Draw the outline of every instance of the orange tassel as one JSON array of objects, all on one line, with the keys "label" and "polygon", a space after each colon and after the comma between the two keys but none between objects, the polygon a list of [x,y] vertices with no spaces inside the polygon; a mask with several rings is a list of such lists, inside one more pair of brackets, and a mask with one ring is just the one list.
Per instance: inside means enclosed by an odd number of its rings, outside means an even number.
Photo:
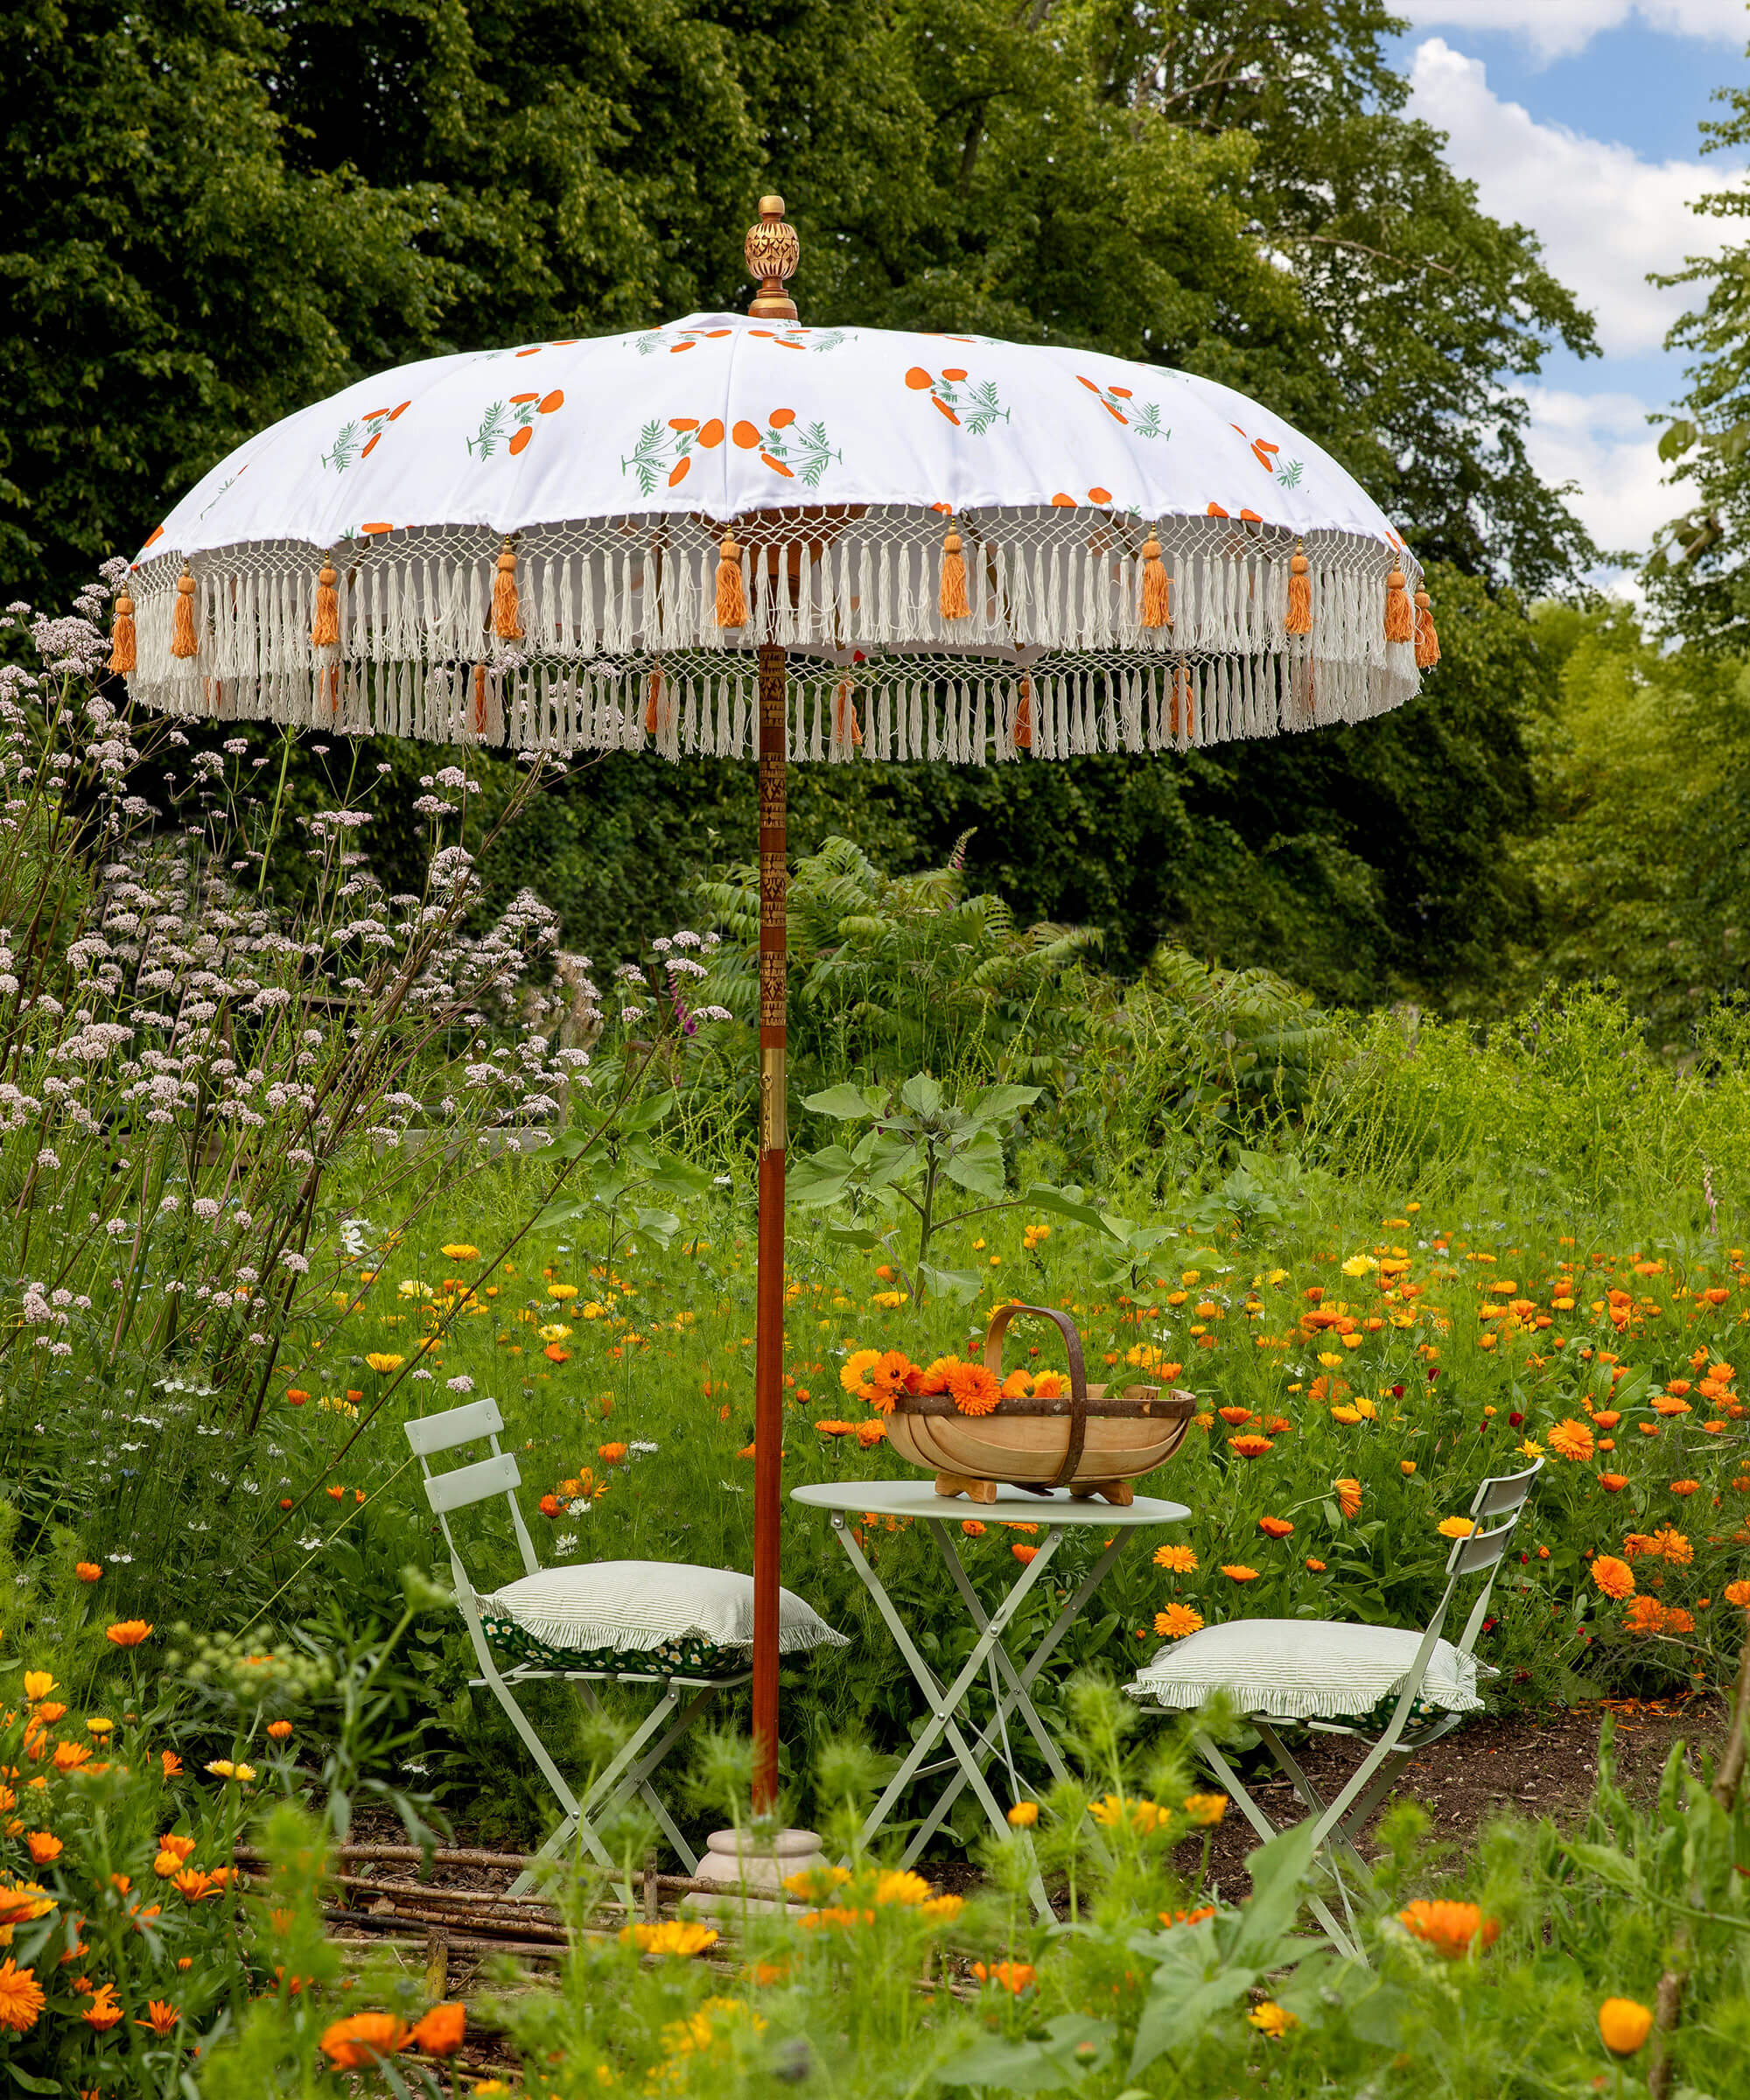
[{"label": "orange tassel", "polygon": [[173,616],[171,654],[178,659],[192,659],[198,654],[199,643],[195,625],[194,609],[195,581],[186,564],[177,582],[177,596]]},{"label": "orange tassel", "polygon": [[1168,722],[1170,732],[1175,736],[1191,736],[1192,708],[1192,690],[1188,672],[1182,668],[1174,673],[1169,698]]},{"label": "orange tassel", "polygon": [[940,608],[942,618],[952,620],[969,617],[970,609],[967,593],[965,570],[960,536],[950,528],[944,539],[940,591]]},{"label": "orange tassel", "polygon": [[476,663],[473,673],[473,728],[476,734],[485,736],[488,726],[486,674],[484,663]]},{"label": "orange tassel", "polygon": [[1424,589],[1418,588],[1415,595],[1415,662],[1418,668],[1429,668],[1440,661],[1440,649],[1438,634],[1431,608],[1429,595]]},{"label": "orange tassel", "polygon": [[1401,567],[1394,565],[1387,578],[1384,618],[1384,638],[1389,642],[1403,643],[1411,640],[1413,631],[1412,609],[1406,585],[1406,580]]},{"label": "orange tassel", "polygon": [[1149,629],[1170,628],[1172,624],[1170,608],[1170,580],[1161,558],[1161,545],[1152,531],[1141,550],[1143,562],[1141,620],[1144,627]]},{"label": "orange tassel", "polygon": [[1031,682],[1024,676],[1019,682],[1019,691],[1012,732],[1012,741],[1017,749],[1029,750],[1032,747],[1033,735]]},{"label": "orange tassel", "polygon": [[127,591],[122,591],[115,599],[111,654],[106,668],[110,674],[123,674],[133,671],[136,666],[136,646],[134,602]]},{"label": "orange tassel", "polygon": [[496,561],[496,571],[493,587],[492,618],[494,634],[499,640],[519,640],[524,638],[520,619],[515,571],[516,559],[511,540],[506,536]]},{"label": "orange tassel", "polygon": [[732,531],[726,530],[718,550],[720,556],[716,582],[716,620],[719,628],[741,628],[746,624],[747,613],[746,590],[740,566],[741,550]]},{"label": "orange tassel", "polygon": [[654,737],[659,734],[666,714],[665,695],[662,673],[660,662],[654,666],[649,676],[644,724],[646,734]]},{"label": "orange tassel", "polygon": [[863,734],[854,701],[850,679],[840,682],[836,698],[833,736],[835,743],[842,748],[848,744],[852,750],[860,747],[863,742]]},{"label": "orange tassel", "polygon": [[1310,634],[1312,627],[1312,598],[1310,582],[1310,564],[1298,541],[1296,550],[1290,562],[1287,612],[1284,626],[1287,635]]},{"label": "orange tassel", "polygon": [[338,608],[337,570],[326,560],[318,573],[313,618],[310,638],[312,647],[320,648],[337,646],[340,640]]},{"label": "orange tassel", "polygon": [[318,690],[326,691],[332,715],[338,715],[340,704],[340,674],[338,667],[331,667],[320,675]]}]

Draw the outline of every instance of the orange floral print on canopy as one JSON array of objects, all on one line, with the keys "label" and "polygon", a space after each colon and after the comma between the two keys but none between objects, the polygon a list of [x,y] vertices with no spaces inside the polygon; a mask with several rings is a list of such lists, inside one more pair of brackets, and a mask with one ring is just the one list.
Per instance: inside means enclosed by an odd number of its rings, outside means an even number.
[{"label": "orange floral print on canopy", "polygon": [[[714,450],[724,443],[726,426],[719,417],[704,420],[683,414],[643,424],[633,452],[621,459],[621,472],[634,475],[641,494],[649,495],[662,480],[673,489],[689,476],[696,452]],[[746,418],[737,420],[725,434],[737,448],[755,453],[766,466],[785,480],[798,479],[812,488],[839,453],[830,447],[825,427],[818,422],[800,429],[795,410],[781,406],[768,412],[765,429]]]},{"label": "orange floral print on canopy", "polygon": [[1011,412],[1003,405],[996,385],[987,380],[970,384],[967,368],[956,366],[942,368],[939,378],[922,367],[914,366],[905,373],[905,383],[911,390],[927,393],[934,407],[951,424],[974,436],[984,436],[998,423],[1008,423]]},{"label": "orange floral print on canopy", "polygon": [[1158,402],[1138,402],[1131,388],[1122,386],[1105,387],[1080,373],[1074,374],[1079,384],[1096,396],[1107,414],[1138,437],[1151,439],[1157,438],[1171,438],[1172,431],[1161,425]]}]

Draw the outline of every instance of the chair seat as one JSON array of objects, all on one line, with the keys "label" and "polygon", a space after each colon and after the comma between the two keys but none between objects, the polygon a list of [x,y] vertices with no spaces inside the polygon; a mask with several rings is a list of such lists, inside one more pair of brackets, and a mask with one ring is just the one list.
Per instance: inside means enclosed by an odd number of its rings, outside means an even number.
[{"label": "chair seat", "polygon": [[[493,1648],[513,1662],[559,1670],[610,1671],[632,1668],[654,1675],[710,1677],[743,1674],[752,1639],[752,1578],[745,1573],[667,1562],[607,1561],[545,1570],[519,1579],[477,1600],[482,1631]],[[779,1651],[788,1654],[847,1643],[803,1600],[780,1590]]]},{"label": "chair seat", "polygon": [[[1124,1689],[1132,1696],[1171,1710],[1194,1710],[1216,1691],[1225,1692],[1242,1712],[1281,1720],[1371,1720],[1380,1705],[1400,1695],[1424,1635],[1418,1631],[1329,1621],[1251,1619],[1207,1628],[1161,1648]],[[1444,1639],[1432,1650],[1417,1702],[1417,1712],[1474,1712],[1484,1704],[1476,1690],[1478,1660]]]}]

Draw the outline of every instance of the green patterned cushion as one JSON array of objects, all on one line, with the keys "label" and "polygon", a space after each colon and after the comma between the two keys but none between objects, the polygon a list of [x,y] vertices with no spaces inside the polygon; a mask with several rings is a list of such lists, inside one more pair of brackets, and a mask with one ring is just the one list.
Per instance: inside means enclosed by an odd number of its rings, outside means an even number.
[{"label": "green patterned cushion", "polygon": [[744,1674],[748,1665],[746,1650],[727,1650],[702,1636],[688,1635],[664,1642],[654,1648],[632,1650],[610,1648],[574,1648],[554,1646],[509,1619],[483,1615],[481,1624],[490,1647],[508,1663],[568,1671],[629,1672],[660,1676],[728,1677]]}]

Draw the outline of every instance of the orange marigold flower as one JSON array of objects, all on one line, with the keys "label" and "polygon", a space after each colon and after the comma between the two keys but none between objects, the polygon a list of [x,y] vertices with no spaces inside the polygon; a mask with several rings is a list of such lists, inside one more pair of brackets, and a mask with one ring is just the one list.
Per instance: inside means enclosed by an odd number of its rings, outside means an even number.
[{"label": "orange marigold flower", "polygon": [[988,1966],[981,1961],[972,1964],[972,1973],[982,1982],[995,1982],[1017,1997],[1031,1987],[1036,1979],[1036,1970],[1032,1964],[1005,1961]]},{"label": "orange marigold flower", "polygon": [[1068,1398],[1070,1390],[1068,1380],[1060,1373],[1046,1372],[1038,1376],[1034,1381],[1033,1392],[1035,1398]]},{"label": "orange marigold flower", "polygon": [[1590,1427],[1570,1417],[1555,1424],[1548,1431],[1545,1440],[1549,1450],[1558,1457],[1575,1462],[1590,1461],[1594,1451],[1594,1438]]},{"label": "orange marigold flower", "polygon": [[1682,1498],[1686,1498],[1698,1492],[1700,1486],[1699,1481],[1690,1479],[1685,1479],[1670,1482],[1670,1492]]},{"label": "orange marigold flower", "polygon": [[31,1969],[18,1969],[10,1955],[0,1965],[0,2026],[19,2033],[27,2032],[35,2023],[47,2001]]},{"label": "orange marigold flower", "polygon": [[1617,1493],[1628,1485],[1628,1477],[1617,1474],[1605,1473],[1599,1475],[1600,1485],[1608,1493]]},{"label": "orange marigold flower", "polygon": [[1726,1586],[1723,1593],[1726,1602],[1740,1608],[1750,1609],[1750,1580],[1740,1579]]},{"label": "orange marigold flower", "polygon": [[87,1745],[66,1742],[55,1745],[52,1760],[56,1771],[64,1774],[87,1763],[92,1757],[92,1749]]},{"label": "orange marigold flower", "polygon": [[1258,1529],[1272,1539],[1280,1539],[1292,1535],[1295,1528],[1292,1522],[1273,1516],[1264,1516],[1258,1520]]},{"label": "orange marigold flower", "polygon": [[1193,1607],[1175,1602],[1156,1615],[1154,1621],[1154,1631],[1158,1636],[1171,1639],[1181,1639],[1201,1629],[1206,1623],[1200,1614]]},{"label": "orange marigold flower", "polygon": [[1654,2022],[1654,2011],[1637,2001],[1614,1997],[1603,2002],[1599,2010],[1598,2022],[1600,2037],[1608,2051],[1616,2057],[1626,2058],[1637,2053],[1648,2038]]},{"label": "orange marigold flower", "polygon": [[1187,1573],[1197,1571],[1200,1564],[1195,1551],[1188,1546],[1178,1544],[1166,1544],[1157,1549],[1152,1558],[1154,1564],[1175,1573]]},{"label": "orange marigold flower", "polygon": [[1314,1558],[1308,1558],[1305,1564],[1308,1571],[1315,1573],[1326,1572],[1326,1564],[1321,1560]]},{"label": "orange marigold flower", "polygon": [[1484,1916],[1476,1905],[1466,1902],[1422,1900],[1413,1902],[1399,1914],[1399,1921],[1407,1930],[1449,1959],[1464,1958],[1474,1945],[1487,1949],[1499,1936],[1499,1922]]},{"label": "orange marigold flower", "polygon": [[977,1417],[990,1413],[998,1405],[1001,1396],[1001,1383],[994,1373],[982,1363],[962,1363],[955,1362],[948,1371],[948,1390],[956,1409],[963,1414]]},{"label": "orange marigold flower", "polygon": [[93,1562],[80,1560],[75,1564],[75,1574],[78,1580],[85,1584],[94,1583],[100,1579],[103,1572],[102,1565]]},{"label": "orange marigold flower", "polygon": [[266,1732],[270,1739],[277,1742],[282,1742],[289,1739],[294,1732],[292,1721],[279,1718],[268,1725]]},{"label": "orange marigold flower", "polygon": [[148,2028],[161,2038],[172,2032],[181,2018],[180,2010],[167,2001],[152,1999],[148,2002],[148,2018],[135,2020],[136,2026]]},{"label": "orange marigold flower", "polygon": [[32,1831],[26,1835],[26,1844],[33,1864],[39,1866],[50,1864],[59,1856],[64,1848],[64,1841],[48,1832]]},{"label": "orange marigold flower", "polygon": [[1012,1556],[1024,1565],[1029,1563],[1037,1556],[1038,1549],[1030,1545],[1017,1544],[1011,1548]]},{"label": "orange marigold flower", "polygon": [[161,1837],[158,1842],[159,1855],[172,1857],[178,1866],[186,1863],[196,1848],[197,1841],[193,1837],[172,1831]]},{"label": "orange marigold flower", "polygon": [[1257,1459],[1272,1450],[1274,1446],[1271,1438],[1254,1433],[1249,1433],[1228,1438],[1228,1448],[1237,1456],[1249,1460]]},{"label": "orange marigold flower", "polygon": [[1222,1574],[1236,1582],[1244,1583],[1257,1579],[1257,1572],[1243,1564],[1223,1564],[1219,1570]]},{"label": "orange marigold flower", "polygon": [[16,1885],[0,1885],[0,1927],[8,1929],[18,1924],[31,1922],[47,1915],[55,1907],[55,1898],[37,1883],[24,1883]]},{"label": "orange marigold flower", "polygon": [[466,2023],[465,2007],[459,2003],[438,2005],[429,2010],[413,2027],[411,2038],[413,2045],[432,2054],[444,2056],[453,2054],[463,2043]]},{"label": "orange marigold flower", "polygon": [[1222,1419],[1231,1426],[1237,1427],[1251,1421],[1255,1418],[1252,1410],[1239,1406],[1225,1406],[1217,1410]]},{"label": "orange marigold flower", "polygon": [[1040,1810],[1038,1802],[1022,1801],[1012,1804],[1007,1811],[1007,1822],[1013,1828],[1032,1828],[1038,1824]]},{"label": "orange marigold flower", "polygon": [[1025,1397],[1031,1392],[1033,1382],[1031,1375],[1023,1368],[1010,1373],[1004,1380],[1001,1388],[1002,1397],[1005,1399]]},{"label": "orange marigold flower", "polygon": [[1158,1914],[1161,1924],[1168,1928],[1180,1924],[1194,1926],[1206,1919],[1218,1914],[1214,1905],[1201,1905],[1188,1911],[1162,1912]]},{"label": "orange marigold flower", "polygon": [[154,1629],[150,1623],[137,1620],[116,1622],[106,1628],[106,1638],[114,1645],[119,1648],[136,1647],[145,1641]]},{"label": "orange marigold flower", "polygon": [[1333,1482],[1342,1516],[1352,1520],[1360,1514],[1362,1504],[1362,1491],[1359,1480],[1352,1478],[1340,1478]]},{"label": "orange marigold flower", "polygon": [[183,1770],[182,1761],[177,1754],[164,1750],[160,1755],[163,1777],[170,1778],[180,1775]]},{"label": "orange marigold flower", "polygon": [[1636,1595],[1629,1602],[1623,1614],[1623,1626],[1632,1633],[1646,1634],[1661,1632],[1665,1628],[1667,1614],[1665,1609],[1656,1599],[1643,1595]]},{"label": "orange marigold flower", "polygon": [[1635,1579],[1632,1570],[1626,1561],[1613,1556],[1600,1555],[1593,1559],[1591,1571],[1593,1581],[1605,1595],[1619,1600],[1632,1594],[1635,1587]]},{"label": "orange marigold flower", "polygon": [[118,2024],[124,2016],[122,2009],[116,1998],[114,1984],[106,1980],[91,1992],[92,2004],[80,2013],[81,2020],[95,2032],[103,2033]]},{"label": "orange marigold flower", "polygon": [[320,2048],[338,2069],[368,2068],[400,2051],[406,2044],[410,2032],[403,2021],[390,2013],[376,2012],[354,2015],[332,2024],[320,2037]]},{"label": "orange marigold flower", "polygon": [[172,1884],[186,1902],[197,1902],[214,1894],[217,1886],[214,1877],[192,1867],[183,1867],[172,1877]]}]

